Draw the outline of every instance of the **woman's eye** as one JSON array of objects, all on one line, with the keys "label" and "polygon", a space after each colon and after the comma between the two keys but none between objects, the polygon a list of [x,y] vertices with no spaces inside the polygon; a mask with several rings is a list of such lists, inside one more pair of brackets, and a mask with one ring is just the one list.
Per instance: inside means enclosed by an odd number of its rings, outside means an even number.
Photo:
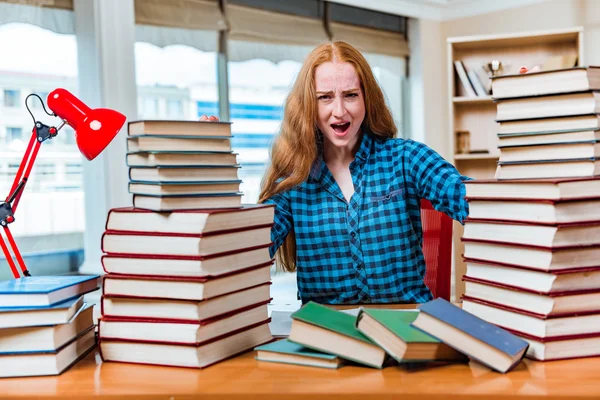
[{"label": "woman's eye", "polygon": [[352,97],[350,98],[356,97],[359,95],[356,93],[349,93],[345,96],[348,97]]},{"label": "woman's eye", "polygon": [[318,100],[326,100],[330,98],[330,96],[328,95],[322,95],[318,97]]}]

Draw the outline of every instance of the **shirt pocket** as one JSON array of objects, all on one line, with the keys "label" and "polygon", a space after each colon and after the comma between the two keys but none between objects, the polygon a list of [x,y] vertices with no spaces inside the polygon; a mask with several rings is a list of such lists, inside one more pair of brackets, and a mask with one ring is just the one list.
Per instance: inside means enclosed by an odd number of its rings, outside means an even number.
[{"label": "shirt pocket", "polygon": [[370,200],[374,205],[378,205],[387,203],[395,201],[398,197],[402,197],[404,193],[404,189],[400,188],[398,189],[386,191],[388,193],[377,193],[370,196]]}]

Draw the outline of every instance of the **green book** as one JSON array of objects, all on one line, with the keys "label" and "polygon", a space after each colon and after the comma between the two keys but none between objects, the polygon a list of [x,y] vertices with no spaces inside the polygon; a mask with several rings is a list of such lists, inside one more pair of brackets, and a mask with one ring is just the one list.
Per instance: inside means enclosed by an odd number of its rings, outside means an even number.
[{"label": "green book", "polygon": [[418,310],[402,310],[368,309],[361,308],[356,319],[356,329],[376,343],[398,362],[405,363],[440,361],[463,361],[467,359],[464,355],[448,346],[432,336],[410,325],[419,315]]},{"label": "green book", "polygon": [[319,367],[323,368],[336,369],[343,365],[343,360],[336,355],[315,351],[285,339],[254,348],[257,353],[255,359],[259,361],[264,361],[299,365]]},{"label": "green book", "polygon": [[313,302],[309,302],[291,316],[292,320],[292,326],[288,339],[291,341],[311,349],[336,355],[345,359],[376,368],[382,368],[387,358],[385,351],[356,329],[356,317],[341,311],[334,310],[322,305]]}]

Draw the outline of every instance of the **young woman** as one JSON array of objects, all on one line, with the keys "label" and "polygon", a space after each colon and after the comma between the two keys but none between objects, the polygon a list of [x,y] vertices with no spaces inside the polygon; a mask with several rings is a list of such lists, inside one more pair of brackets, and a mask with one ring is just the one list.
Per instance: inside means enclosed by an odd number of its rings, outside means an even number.
[{"label": "young woman", "polygon": [[432,299],[431,292],[424,283],[425,263],[421,247],[422,237],[420,199],[429,199],[435,208],[462,222],[468,214],[463,181],[467,179],[432,149],[418,142],[396,138],[397,129],[380,88],[365,58],[349,44],[340,41],[319,45],[305,60],[286,102],[281,129],[272,146],[270,165],[265,176],[259,202],[276,205],[272,239],[271,255],[277,254],[280,267],[287,271],[297,271],[298,292],[303,302],[312,301],[328,304],[424,302]]}]

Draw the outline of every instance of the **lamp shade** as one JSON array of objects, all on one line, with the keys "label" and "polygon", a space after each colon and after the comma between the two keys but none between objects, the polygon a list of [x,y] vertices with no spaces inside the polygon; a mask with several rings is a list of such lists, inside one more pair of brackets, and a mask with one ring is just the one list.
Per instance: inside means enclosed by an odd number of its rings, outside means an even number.
[{"label": "lamp shade", "polygon": [[119,132],[126,120],[126,116],[114,110],[101,108],[95,109],[91,109],[71,93],[65,89],[59,88],[53,91],[48,95],[47,102],[49,108],[59,117],[67,122],[75,130],[76,142],[80,151],[88,160],[92,160],[102,152]]}]

